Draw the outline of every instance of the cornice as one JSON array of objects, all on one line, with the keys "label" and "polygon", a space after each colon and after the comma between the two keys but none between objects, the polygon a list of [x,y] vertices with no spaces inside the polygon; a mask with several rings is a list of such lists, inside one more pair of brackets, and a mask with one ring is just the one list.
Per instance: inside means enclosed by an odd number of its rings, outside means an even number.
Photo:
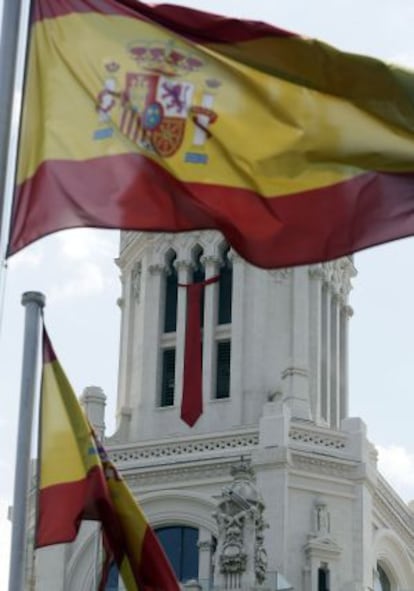
[{"label": "cornice", "polygon": [[310,474],[321,475],[344,479],[352,482],[357,462],[348,460],[342,460],[337,458],[324,456],[319,456],[315,454],[296,451],[291,451],[291,464],[292,470],[309,473]]},{"label": "cornice", "polygon": [[305,425],[292,422],[289,431],[289,438],[290,444],[297,448],[299,446],[314,450],[315,449],[330,451],[334,454],[340,452],[344,453],[347,451],[348,443],[348,436],[343,433],[329,429],[319,427],[312,425]]},{"label": "cornice", "polygon": [[414,553],[414,514],[404,502],[397,494],[382,476],[378,473],[378,478],[376,490],[374,496],[374,509],[387,525],[397,532],[410,550]]},{"label": "cornice", "polygon": [[241,431],[218,433],[213,436],[209,435],[201,435],[197,437],[185,437],[144,442],[135,444],[119,445],[109,448],[110,457],[119,467],[135,465],[163,463],[185,459],[190,462],[195,458],[216,457],[233,452],[239,455],[250,449],[257,447],[259,439],[258,429],[250,429]]},{"label": "cornice", "polygon": [[[153,490],[164,490],[167,483],[169,488],[186,488],[204,484],[211,484],[215,482],[224,483],[230,481],[230,467],[236,460],[240,458],[240,454],[228,454],[217,459],[208,461],[188,463],[184,465],[180,463],[171,463],[160,466],[150,467],[135,466],[134,469],[120,470],[131,488],[143,492],[147,487]],[[250,457],[250,453],[245,453],[243,457]]]}]

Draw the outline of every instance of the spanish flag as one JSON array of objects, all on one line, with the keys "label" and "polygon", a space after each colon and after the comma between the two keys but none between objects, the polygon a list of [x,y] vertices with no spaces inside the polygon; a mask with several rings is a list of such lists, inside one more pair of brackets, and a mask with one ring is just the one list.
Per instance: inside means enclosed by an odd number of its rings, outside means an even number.
[{"label": "spanish flag", "polygon": [[127,591],[179,591],[179,585],[157,539],[127,486],[95,436],[57,359],[45,329],[43,335],[43,366],[40,414],[38,515],[35,542],[36,547],[74,541],[82,519],[92,519],[101,521],[106,547],[117,564]]},{"label": "spanish flag", "polygon": [[171,5],[148,6],[134,0],[34,0],[16,192],[8,254],[12,254],[43,235],[65,228],[85,226],[130,230],[179,231],[210,228],[221,230],[235,249],[249,261],[266,268],[323,261],[414,233],[414,74],[367,57],[344,53],[315,40],[300,37],[264,23],[232,19]]}]

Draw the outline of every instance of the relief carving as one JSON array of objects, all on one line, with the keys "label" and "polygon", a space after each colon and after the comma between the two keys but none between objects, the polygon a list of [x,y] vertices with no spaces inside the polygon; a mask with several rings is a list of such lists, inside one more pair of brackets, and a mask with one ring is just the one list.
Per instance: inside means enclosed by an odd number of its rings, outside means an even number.
[{"label": "relief carving", "polygon": [[254,483],[254,474],[250,464],[242,459],[239,464],[232,467],[233,482],[222,490],[216,511],[214,515],[218,526],[218,534],[214,582],[219,588],[232,589],[238,589],[263,583],[266,577],[267,563],[267,555],[264,545],[264,531],[267,526],[263,517],[264,505]]}]

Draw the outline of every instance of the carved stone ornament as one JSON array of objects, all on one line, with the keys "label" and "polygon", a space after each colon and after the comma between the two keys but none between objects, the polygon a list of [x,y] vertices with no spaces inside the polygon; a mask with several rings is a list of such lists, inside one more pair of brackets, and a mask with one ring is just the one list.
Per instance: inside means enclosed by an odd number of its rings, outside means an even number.
[{"label": "carved stone ornament", "polygon": [[322,265],[325,280],[329,286],[333,294],[337,294],[340,298],[342,302],[346,302],[348,296],[352,288],[352,284],[351,282],[352,278],[356,276],[356,271],[351,258],[349,257],[344,257],[339,259],[327,262]]},{"label": "carved stone ornament", "polygon": [[233,482],[223,489],[214,515],[218,525],[218,537],[215,558],[216,563],[214,584],[219,588],[232,589],[237,589],[263,583],[266,577],[267,563],[267,555],[264,545],[264,530],[267,526],[263,518],[264,505],[254,483],[254,474],[250,464],[242,459],[239,463],[231,468]]},{"label": "carved stone ornament", "polygon": [[276,269],[268,271],[269,274],[273,279],[276,283],[282,283],[286,280],[288,279],[292,272],[292,268],[279,268],[281,269]]},{"label": "carved stone ornament", "polygon": [[142,265],[141,261],[137,261],[134,265],[131,272],[131,282],[132,292],[135,299],[138,304],[140,301],[141,284],[142,272]]}]

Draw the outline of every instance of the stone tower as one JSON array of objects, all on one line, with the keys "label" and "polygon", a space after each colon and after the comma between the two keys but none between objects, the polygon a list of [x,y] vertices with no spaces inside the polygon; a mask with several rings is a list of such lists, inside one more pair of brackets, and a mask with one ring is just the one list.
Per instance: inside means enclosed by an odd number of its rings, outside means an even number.
[{"label": "stone tower", "polygon": [[[229,248],[218,233],[204,232],[168,236],[128,233],[123,233],[119,260],[123,288],[118,413],[123,438],[130,442],[161,437],[219,432],[251,425],[258,425],[266,403],[281,396],[293,418],[336,429],[347,415],[347,326],[351,310],[347,302],[354,270],[351,260],[347,258],[323,265],[266,271],[250,266]],[[203,386],[204,414],[192,430],[180,420],[179,412],[182,396],[186,316],[186,290],[176,285],[191,283],[197,273],[208,279],[219,275],[221,280],[204,289],[203,346]],[[223,357],[227,359],[228,391],[217,392],[218,371],[224,371]],[[170,366],[169,379],[173,381],[169,400],[163,399],[163,377]],[[175,315],[171,311],[171,306],[176,306]]]}]

